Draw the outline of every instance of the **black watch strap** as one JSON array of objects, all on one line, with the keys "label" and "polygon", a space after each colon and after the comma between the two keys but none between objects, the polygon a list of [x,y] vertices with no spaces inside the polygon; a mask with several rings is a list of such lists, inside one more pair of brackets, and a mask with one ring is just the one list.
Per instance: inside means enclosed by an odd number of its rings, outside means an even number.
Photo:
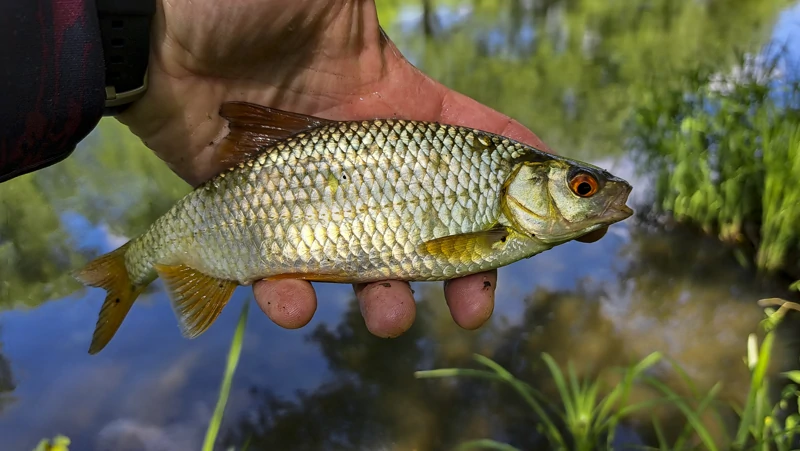
[{"label": "black watch strap", "polygon": [[143,95],[147,88],[147,72],[148,66],[151,23],[156,9],[156,0],[96,0],[105,64],[105,89],[106,95],[104,115],[113,115],[118,114]]}]

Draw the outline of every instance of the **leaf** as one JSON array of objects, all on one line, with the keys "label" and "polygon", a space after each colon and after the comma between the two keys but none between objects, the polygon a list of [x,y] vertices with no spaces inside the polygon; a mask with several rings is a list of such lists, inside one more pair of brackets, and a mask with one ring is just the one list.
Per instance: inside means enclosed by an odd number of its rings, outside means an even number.
[{"label": "leaf", "polygon": [[789,287],[790,290],[796,291],[800,291],[800,280],[793,282]]},{"label": "leaf", "polygon": [[783,372],[782,374],[794,382],[800,384],[800,370],[791,370],[793,371]]}]

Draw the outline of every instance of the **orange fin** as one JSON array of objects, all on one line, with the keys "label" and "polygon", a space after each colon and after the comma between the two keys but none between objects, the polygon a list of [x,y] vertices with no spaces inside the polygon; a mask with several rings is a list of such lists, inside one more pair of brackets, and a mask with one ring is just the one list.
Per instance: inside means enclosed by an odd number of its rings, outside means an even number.
[{"label": "orange fin", "polygon": [[421,244],[419,248],[420,253],[425,255],[442,256],[449,259],[463,259],[470,258],[475,255],[483,255],[493,251],[493,246],[497,243],[506,241],[510,233],[507,227],[498,225],[488,230],[442,237],[427,241]]},{"label": "orange fin", "polygon": [[295,279],[306,280],[312,282],[348,283],[350,283],[353,279],[352,275],[331,273],[327,274],[321,273],[288,273],[271,276],[263,279],[269,281],[288,279]]},{"label": "orange fin", "polygon": [[106,346],[114,336],[130,310],[134,302],[146,286],[136,286],[132,284],[125,263],[125,253],[130,243],[126,243],[125,245],[90,262],[82,269],[73,273],[75,278],[86,285],[105,289],[107,294],[99,313],[98,318],[89,351],[90,354],[96,354]]},{"label": "orange fin", "polygon": [[229,132],[219,149],[220,161],[228,167],[249,160],[267,148],[296,134],[333,123],[331,120],[286,111],[245,102],[224,102],[221,107],[219,113],[221,117],[229,121]]},{"label": "orange fin", "polygon": [[179,326],[184,337],[195,338],[207,330],[216,319],[229,300],[238,283],[234,281],[215,278],[204,274],[188,266],[182,264],[171,266],[155,264],[154,268],[167,287],[172,306],[179,321]]}]

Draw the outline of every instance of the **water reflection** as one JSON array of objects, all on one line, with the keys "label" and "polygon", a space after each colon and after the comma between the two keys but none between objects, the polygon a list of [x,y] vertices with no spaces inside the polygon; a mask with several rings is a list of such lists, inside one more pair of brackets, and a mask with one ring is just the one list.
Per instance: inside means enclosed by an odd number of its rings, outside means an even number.
[{"label": "water reflection", "polygon": [[[530,449],[539,446],[529,411],[508,390],[478,381],[421,381],[413,379],[413,370],[469,365],[472,352],[490,355],[520,376],[553,393],[537,355],[546,350],[562,363],[572,359],[582,375],[614,382],[605,368],[631,363],[658,349],[678,360],[705,390],[720,379],[724,382],[723,400],[740,401],[746,390],[742,360],[746,337],[760,319],[756,299],[785,295],[782,284],[755,278],[714,241],[676,230],[651,229],[630,221],[613,227],[605,238],[591,245],[572,243],[500,270],[496,315],[479,331],[465,332],[453,324],[437,285],[416,284],[419,302],[418,321],[406,335],[390,341],[369,336],[348,286],[319,285],[319,309],[310,326],[299,331],[282,330],[258,313],[251,316],[223,431],[230,444],[253,434],[255,449],[443,449],[469,438],[492,437]],[[161,215],[188,187],[115,122],[106,120],[69,160],[0,186],[0,437],[9,449],[31,449],[40,438],[65,432],[79,450],[197,449],[213,408],[227,348],[242,302],[250,302],[248,288],[239,289],[214,326],[196,341],[182,339],[159,282],[138,301],[112,344],[97,357],[85,354],[103,296],[100,290],[84,290],[65,274],[97,253],[113,249]],[[601,2],[596,0],[479,2],[381,0],[378,7],[386,28],[412,60],[441,81],[519,119],[561,152],[613,167],[613,155],[621,152],[620,125],[631,105],[646,98],[646,88],[678,66],[702,59],[724,67],[732,49],[756,43],[772,22],[779,3],[747,0]],[[794,338],[789,330],[781,343],[790,345],[773,370],[795,365]],[[671,429],[680,424],[675,411],[656,411]],[[664,368],[659,375],[679,391],[685,388]],[[641,199],[649,182],[637,179],[633,198]],[[429,5],[427,25],[422,25],[423,3]],[[645,442],[650,434],[645,426],[638,430]],[[641,388],[636,399],[654,396]]]},{"label": "water reflection", "polygon": [[168,170],[164,164],[147,150],[124,126],[110,119],[104,119],[98,128],[79,146],[73,156],[55,166],[0,185],[0,311],[19,306],[34,307],[48,300],[62,297],[81,288],[80,284],[67,274],[79,267],[110,239],[118,243],[128,236],[139,233],[170,207],[189,187]]},{"label": "water reflection", "polygon": [[6,407],[14,402],[13,392],[15,388],[15,383],[14,376],[12,373],[11,364],[5,355],[2,354],[2,346],[0,346],[0,416],[6,409]]},{"label": "water reflection", "polygon": [[[426,286],[422,290],[418,321],[408,334],[395,340],[380,340],[366,333],[356,303],[351,303],[342,321],[334,327],[320,325],[310,337],[327,361],[332,374],[320,388],[279,397],[269,387],[251,386],[253,402],[227,437],[230,443],[240,443],[251,435],[256,449],[446,449],[468,438],[491,437],[507,441],[523,449],[534,449],[538,444],[532,418],[520,399],[506,389],[476,381],[420,381],[413,379],[410,369],[469,365],[472,352],[488,355],[557,400],[557,394],[539,355],[548,351],[560,364],[572,360],[580,376],[600,378],[608,389],[618,381],[608,367],[633,364],[653,351],[662,351],[681,365],[703,393],[720,380],[723,384],[720,402],[742,403],[747,392],[748,374],[743,361],[747,334],[755,330],[761,314],[754,302],[766,293],[785,294],[782,285],[758,279],[740,268],[733,257],[712,240],[705,240],[683,230],[670,234],[638,228],[632,231],[630,242],[617,250],[617,258],[627,263],[612,281],[582,279],[569,289],[537,288],[522,299],[498,297],[498,312],[487,327],[477,332],[459,331],[449,318],[439,289]],[[676,433],[685,425],[679,412],[670,408],[655,410],[666,430]],[[679,393],[690,394],[677,374],[664,365],[656,374]],[[530,265],[517,265],[501,272],[500,284],[528,272]],[[636,417],[642,441],[654,439],[648,428],[649,416]],[[632,403],[657,397],[657,393],[641,386],[635,393]],[[577,243],[558,252],[585,255]],[[519,304],[523,313],[508,315],[508,305]],[[550,254],[553,262],[561,258]]]}]

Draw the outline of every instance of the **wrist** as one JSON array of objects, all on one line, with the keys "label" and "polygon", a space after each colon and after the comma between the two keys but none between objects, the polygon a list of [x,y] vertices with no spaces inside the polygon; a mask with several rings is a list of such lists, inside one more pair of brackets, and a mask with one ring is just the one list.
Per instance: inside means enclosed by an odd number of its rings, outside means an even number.
[{"label": "wrist", "polygon": [[125,110],[135,101],[142,97],[148,88],[147,78],[150,50],[150,29],[156,9],[156,0],[95,0],[100,27],[105,66],[105,102],[104,115],[115,115]]}]

